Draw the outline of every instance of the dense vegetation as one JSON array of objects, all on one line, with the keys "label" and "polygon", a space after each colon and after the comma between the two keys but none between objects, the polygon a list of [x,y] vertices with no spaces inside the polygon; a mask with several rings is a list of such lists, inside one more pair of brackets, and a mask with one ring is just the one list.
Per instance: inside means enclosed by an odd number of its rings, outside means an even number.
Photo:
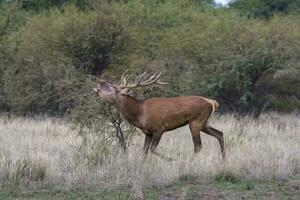
[{"label": "dense vegetation", "polygon": [[47,1],[43,0],[27,0],[11,1],[1,0],[0,8],[0,111],[24,115],[35,114],[86,116],[93,118],[106,111],[95,109],[102,104],[92,93],[92,88],[100,75],[117,80],[125,69],[135,72],[148,71],[163,71],[163,80],[170,84],[158,90],[143,91],[145,96],[203,95],[215,98],[220,102],[223,111],[258,114],[264,111],[273,110],[283,112],[295,112],[300,110],[300,18],[298,1],[286,0],[271,1],[267,0],[236,0],[225,8],[215,5],[213,1],[197,0],[110,0],[104,1],[82,0]]}]

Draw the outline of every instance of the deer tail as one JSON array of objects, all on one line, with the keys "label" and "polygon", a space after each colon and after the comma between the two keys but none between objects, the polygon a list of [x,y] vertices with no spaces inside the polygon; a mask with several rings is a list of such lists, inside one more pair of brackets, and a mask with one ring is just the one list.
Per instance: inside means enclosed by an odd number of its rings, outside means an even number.
[{"label": "deer tail", "polygon": [[205,99],[208,103],[212,105],[212,110],[211,115],[216,111],[217,111],[219,107],[219,103],[215,100],[206,98]]}]

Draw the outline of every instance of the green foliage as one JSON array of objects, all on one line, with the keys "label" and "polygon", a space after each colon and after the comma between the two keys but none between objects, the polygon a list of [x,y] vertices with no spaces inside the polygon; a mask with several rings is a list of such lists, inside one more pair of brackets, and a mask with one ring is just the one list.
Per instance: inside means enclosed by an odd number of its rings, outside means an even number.
[{"label": "green foliage", "polygon": [[[291,77],[294,72],[300,69],[292,69],[291,65],[298,66],[295,62],[299,57],[294,53],[299,52],[299,48],[294,45],[295,41],[299,41],[299,31],[296,25],[298,18],[284,18],[275,17],[270,21],[266,23],[258,20],[246,20],[237,18],[233,15],[224,14],[219,13],[220,16],[212,16],[210,22],[204,21],[208,14],[203,14],[203,19],[199,13],[196,20],[189,23],[185,23],[178,28],[171,28],[170,36],[163,40],[160,55],[167,57],[165,64],[166,71],[170,76],[173,92],[171,92],[179,95],[186,94],[205,94],[209,96],[217,98],[222,104],[222,108],[233,112],[258,114],[262,111],[268,109],[275,109],[269,103],[265,95],[272,93],[276,90],[273,86],[281,69],[286,71],[286,76]],[[297,89],[294,84],[287,82],[285,87],[283,84],[278,84],[274,87],[282,86],[289,89],[295,93]],[[196,22],[198,26],[194,26]]]},{"label": "green foliage", "polygon": [[299,108],[300,106],[300,101],[297,97],[293,95],[294,96],[268,96],[268,106],[278,111],[283,112],[289,113],[290,112],[294,112],[296,111],[295,108]]},{"label": "green foliage", "polygon": [[78,11],[73,7],[66,7],[64,14],[56,10],[51,10],[32,17],[27,21],[26,25],[16,32],[7,37],[6,45],[10,46],[10,52],[6,52],[5,56],[11,60],[8,64],[11,66],[4,71],[4,90],[7,95],[8,102],[13,110],[20,113],[37,112],[46,112],[52,114],[63,113],[74,106],[74,99],[77,95],[91,92],[90,88],[86,89],[87,81],[91,80],[89,74],[99,74],[109,64],[115,64],[118,60],[118,52],[121,52],[124,47],[127,37],[123,26],[117,16],[108,5],[103,5],[100,13],[92,11],[85,14]]},{"label": "green foliage", "polygon": [[15,1],[12,1],[12,2],[4,4],[4,3],[0,4],[0,43],[3,38],[6,35],[11,31],[15,31],[16,30],[22,25],[23,25],[26,19],[27,14],[21,10],[18,8],[20,8],[19,4]]},{"label": "green foliage", "polygon": [[221,171],[216,175],[215,180],[215,181],[220,182],[225,182],[238,183],[240,181],[239,177],[238,177],[232,172],[225,169],[222,171]]},{"label": "green foliage", "polygon": [[88,0],[50,0],[52,1],[46,0],[20,0],[21,7],[26,10],[40,11],[43,10],[49,9],[53,7],[61,8],[67,4],[72,4],[81,9],[83,9],[87,7],[89,2]]},{"label": "green foliage", "polygon": [[300,3],[299,1],[291,0],[235,0],[234,2],[229,5],[232,7],[239,10],[244,15],[256,17],[261,17],[268,18],[274,14],[275,13],[281,13],[286,14],[290,12],[299,12],[300,10]]}]

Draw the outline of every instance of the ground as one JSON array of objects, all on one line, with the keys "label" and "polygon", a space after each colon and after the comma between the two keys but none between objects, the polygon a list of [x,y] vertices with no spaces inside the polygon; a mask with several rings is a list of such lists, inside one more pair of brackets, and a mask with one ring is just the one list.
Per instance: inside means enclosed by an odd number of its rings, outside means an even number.
[{"label": "ground", "polygon": [[228,199],[232,200],[239,199],[254,199],[295,200],[300,199],[300,179],[286,180],[254,181],[236,181],[216,180],[208,182],[202,182],[198,179],[194,177],[182,177],[181,179],[169,185],[153,186],[145,188],[139,195],[134,189],[128,186],[112,188],[100,188],[87,190],[76,188],[68,190],[62,190],[49,187],[43,188],[44,189],[33,190],[11,191],[3,188],[0,193],[0,199],[80,199],[89,199],[122,200],[139,199],[180,200],[198,199],[209,200],[219,199],[217,200]]}]

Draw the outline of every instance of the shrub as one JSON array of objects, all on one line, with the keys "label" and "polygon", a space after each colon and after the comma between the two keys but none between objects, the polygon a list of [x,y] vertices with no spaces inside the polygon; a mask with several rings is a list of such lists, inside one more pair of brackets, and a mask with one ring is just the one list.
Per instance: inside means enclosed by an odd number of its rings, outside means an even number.
[{"label": "shrub", "polygon": [[126,32],[116,14],[109,5],[102,5],[102,12],[91,11],[85,14],[78,11],[73,7],[66,7],[64,14],[54,10],[46,11],[29,19],[26,25],[8,38],[9,44],[11,50],[10,55],[11,60],[10,65],[4,74],[4,87],[10,106],[15,112],[22,113],[26,113],[30,112],[39,113],[62,114],[74,106],[74,97],[79,93],[90,93],[92,88],[86,88],[87,81],[93,79],[88,75],[95,75],[100,73],[110,64],[116,64],[118,59],[118,54],[124,48],[126,37]]}]

